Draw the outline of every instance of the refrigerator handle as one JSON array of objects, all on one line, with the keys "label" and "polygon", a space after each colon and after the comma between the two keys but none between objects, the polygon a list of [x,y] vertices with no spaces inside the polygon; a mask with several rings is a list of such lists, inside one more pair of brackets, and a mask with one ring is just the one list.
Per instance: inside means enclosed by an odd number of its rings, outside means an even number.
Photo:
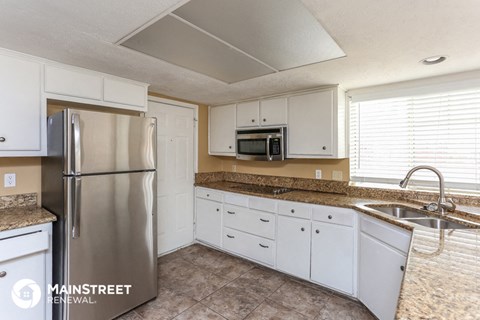
[{"label": "refrigerator handle", "polygon": [[76,239],[80,237],[80,223],[81,201],[81,178],[79,177],[75,177],[74,179],[73,177],[72,204],[72,239]]},{"label": "refrigerator handle", "polygon": [[80,115],[76,113],[72,114],[72,123],[73,139],[72,166],[72,170],[74,175],[80,175],[81,173],[81,149],[80,126]]}]

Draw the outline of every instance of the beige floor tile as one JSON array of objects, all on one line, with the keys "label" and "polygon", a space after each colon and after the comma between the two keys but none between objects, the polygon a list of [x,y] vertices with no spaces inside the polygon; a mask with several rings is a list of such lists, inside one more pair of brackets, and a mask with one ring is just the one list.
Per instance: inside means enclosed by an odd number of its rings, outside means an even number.
[{"label": "beige floor tile", "polygon": [[332,295],[325,306],[321,311],[319,316],[315,320],[334,320],[338,319],[347,320],[376,320],[367,309],[361,304],[338,296]]},{"label": "beige floor tile", "polygon": [[202,301],[201,303],[230,320],[236,320],[243,319],[259,305],[263,302],[264,298],[255,294],[241,286],[237,285],[234,283],[230,283]]},{"label": "beige floor tile", "polygon": [[143,318],[138,315],[135,311],[131,311],[115,319],[116,320],[143,320]]},{"label": "beige floor tile", "polygon": [[194,299],[189,297],[185,295],[180,294],[168,289],[160,289],[158,295],[156,299],[145,304],[135,309],[136,313],[146,320],[164,320],[171,319],[189,308],[197,303]]},{"label": "beige floor tile", "polygon": [[266,297],[275,292],[278,288],[284,284],[286,280],[285,276],[278,272],[273,270],[261,267],[257,267],[252,269],[245,273],[234,281],[236,283],[252,291],[256,294],[261,296]]},{"label": "beige floor tile", "polygon": [[205,306],[200,303],[198,303],[181,314],[174,318],[174,320],[225,320],[225,318],[220,315],[212,310]]},{"label": "beige floor tile", "polygon": [[304,315],[309,319],[315,319],[326,305],[331,295],[320,289],[315,289],[311,287],[303,285],[295,281],[287,280],[280,288],[269,297],[269,299],[286,307],[294,310]]},{"label": "beige floor tile", "polygon": [[253,320],[306,320],[306,317],[296,312],[291,309],[285,307],[272,301],[267,299],[250,314],[244,319]]},{"label": "beige floor tile", "polygon": [[212,267],[212,272],[224,278],[232,280],[237,278],[248,271],[252,269],[256,266],[255,264],[245,260],[225,254],[218,259],[217,259],[215,263]]}]

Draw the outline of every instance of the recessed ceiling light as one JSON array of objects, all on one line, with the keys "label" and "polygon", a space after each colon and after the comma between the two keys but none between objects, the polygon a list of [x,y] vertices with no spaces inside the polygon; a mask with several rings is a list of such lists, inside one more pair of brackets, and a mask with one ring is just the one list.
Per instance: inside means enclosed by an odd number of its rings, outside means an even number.
[{"label": "recessed ceiling light", "polygon": [[432,65],[440,63],[446,60],[447,57],[446,56],[442,56],[438,55],[440,56],[434,56],[423,59],[420,62],[426,65]]}]

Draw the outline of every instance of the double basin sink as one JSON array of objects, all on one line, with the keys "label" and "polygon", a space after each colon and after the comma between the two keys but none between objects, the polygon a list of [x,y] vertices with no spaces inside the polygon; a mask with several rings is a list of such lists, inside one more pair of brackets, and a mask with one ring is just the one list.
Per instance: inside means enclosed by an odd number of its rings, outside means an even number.
[{"label": "double basin sink", "polygon": [[391,216],[402,220],[407,221],[421,225],[427,227],[435,229],[467,229],[478,228],[478,226],[471,225],[471,226],[466,225],[443,219],[439,218],[432,217],[422,213],[405,207],[397,206],[389,207],[385,206],[367,205],[370,208],[387,214]]}]

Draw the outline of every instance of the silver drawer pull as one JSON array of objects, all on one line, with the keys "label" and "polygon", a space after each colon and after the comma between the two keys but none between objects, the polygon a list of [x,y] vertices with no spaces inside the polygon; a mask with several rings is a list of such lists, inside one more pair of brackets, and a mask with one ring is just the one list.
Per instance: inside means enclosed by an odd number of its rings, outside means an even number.
[{"label": "silver drawer pull", "polygon": [[265,245],[264,245],[260,243],[259,246],[263,248],[269,248],[269,246]]},{"label": "silver drawer pull", "polygon": [[227,211],[228,214],[235,214],[235,212],[231,211]]},{"label": "silver drawer pull", "polygon": [[260,221],[265,222],[270,222],[270,220],[268,220],[260,218]]},{"label": "silver drawer pull", "polygon": [[7,274],[7,272],[5,271],[1,271],[0,274],[0,278],[2,278],[6,276]]},{"label": "silver drawer pull", "polygon": [[230,238],[235,238],[235,237],[227,234],[227,237]]}]

